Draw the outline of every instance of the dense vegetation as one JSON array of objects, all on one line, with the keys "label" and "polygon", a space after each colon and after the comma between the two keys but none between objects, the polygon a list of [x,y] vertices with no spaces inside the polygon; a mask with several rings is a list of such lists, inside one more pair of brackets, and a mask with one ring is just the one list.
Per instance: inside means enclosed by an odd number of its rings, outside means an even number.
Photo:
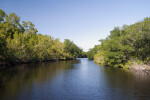
[{"label": "dense vegetation", "polygon": [[116,67],[120,67],[129,68],[133,63],[142,64],[140,63],[147,65],[150,63],[150,18],[145,18],[145,19],[136,23],[132,25],[125,25],[122,27],[116,27],[111,31],[109,36],[105,39],[100,40],[101,43],[102,44],[97,47],[95,47],[88,52],[89,55],[90,53],[90,57],[88,54],[88,57],[89,59],[94,58],[94,61],[101,64],[105,66]]},{"label": "dense vegetation", "polygon": [[82,50],[82,49],[77,46],[71,41],[67,39],[63,42],[65,43],[60,42],[59,39],[54,39],[53,37],[45,35],[39,34],[33,23],[29,21],[28,22],[22,21],[22,23],[20,23],[20,17],[15,14],[16,13],[11,13],[8,15],[3,11],[0,8],[0,64],[6,63],[10,64],[24,62],[30,62],[41,61],[50,60],[69,59],[74,59],[78,57],[82,57],[86,55],[85,54]]},{"label": "dense vegetation", "polygon": [[86,53],[89,60],[93,60],[94,59],[94,55],[99,51],[99,45],[95,45],[94,48],[88,49],[90,50]]}]

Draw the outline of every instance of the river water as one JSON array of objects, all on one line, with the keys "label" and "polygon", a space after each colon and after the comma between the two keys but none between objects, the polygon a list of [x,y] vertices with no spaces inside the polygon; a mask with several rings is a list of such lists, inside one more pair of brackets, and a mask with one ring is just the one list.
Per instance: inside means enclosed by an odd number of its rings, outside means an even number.
[{"label": "river water", "polygon": [[26,64],[20,65],[0,71],[0,100],[150,100],[150,77],[147,75],[142,73],[140,74],[135,72],[135,73],[129,71],[125,71],[121,69],[118,69],[102,67],[99,65],[95,64],[92,60],[88,60],[87,58],[78,58],[77,60],[71,61],[48,62],[44,63],[30,64]]}]

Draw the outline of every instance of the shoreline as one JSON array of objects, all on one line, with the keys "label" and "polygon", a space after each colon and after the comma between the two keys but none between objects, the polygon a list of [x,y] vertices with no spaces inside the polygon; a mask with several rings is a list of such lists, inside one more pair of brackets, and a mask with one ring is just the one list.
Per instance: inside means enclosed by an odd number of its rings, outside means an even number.
[{"label": "shoreline", "polygon": [[134,72],[139,73],[144,73],[150,75],[150,66],[149,65],[141,64],[138,64],[130,66],[129,70],[134,73]]},{"label": "shoreline", "polygon": [[0,63],[0,69],[4,69],[8,67],[12,67],[17,65],[26,64],[39,63],[46,62],[50,62],[63,61],[75,60],[77,60],[72,58],[70,59],[56,59],[44,60],[40,61],[39,59],[39,61],[35,61],[31,62],[33,61],[27,62],[16,62],[10,63],[6,62]]},{"label": "shoreline", "polygon": [[[150,65],[142,64],[134,63],[130,65],[126,68],[127,67],[116,67],[118,68],[125,69],[123,70],[127,69],[134,73],[134,72],[139,73],[145,73],[150,75]],[[100,65],[102,64],[100,63],[99,63],[96,59],[94,62]],[[107,67],[111,67],[109,66],[104,66]],[[114,66],[114,68],[115,68],[115,67]]]}]

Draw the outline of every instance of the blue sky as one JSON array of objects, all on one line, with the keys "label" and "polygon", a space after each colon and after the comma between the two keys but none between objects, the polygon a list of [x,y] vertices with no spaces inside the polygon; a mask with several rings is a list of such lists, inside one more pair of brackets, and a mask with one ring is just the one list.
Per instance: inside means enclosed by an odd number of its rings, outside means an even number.
[{"label": "blue sky", "polygon": [[17,15],[21,17],[21,21],[29,21],[33,22],[38,30],[38,32],[44,34],[53,36],[55,38],[59,38],[62,43],[64,39],[69,39],[71,40],[85,51],[88,51],[88,49],[94,47],[94,45],[99,44],[98,40],[106,38],[110,33],[111,30],[115,27],[120,26],[120,27],[125,24],[129,25],[141,20],[146,17],[150,17],[150,0],[0,0],[0,9],[4,10],[8,15],[11,12],[13,12],[17,14]]}]

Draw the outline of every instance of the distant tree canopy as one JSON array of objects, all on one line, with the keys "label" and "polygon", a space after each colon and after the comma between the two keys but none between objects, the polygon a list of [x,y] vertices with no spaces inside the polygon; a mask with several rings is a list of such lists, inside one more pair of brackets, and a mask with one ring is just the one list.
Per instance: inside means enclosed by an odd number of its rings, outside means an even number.
[{"label": "distant tree canopy", "polygon": [[70,56],[74,57],[72,58],[77,58],[78,56],[82,56],[82,49],[81,49],[76,45],[68,39],[65,39],[64,43],[65,45],[65,49],[64,50],[70,54]]},{"label": "distant tree canopy", "polygon": [[11,13],[8,15],[3,11],[0,8],[0,64],[3,63],[25,62],[30,62],[47,60],[58,59],[74,59],[80,56],[84,53],[79,47],[69,40],[67,39],[63,42],[65,43],[60,42],[59,39],[54,39],[53,37],[46,35],[39,34],[33,23],[29,21],[28,22],[22,21],[24,22],[20,23],[20,17],[15,14],[16,13]]},{"label": "distant tree canopy", "polygon": [[[130,62],[136,61],[137,62],[141,62],[146,64],[150,63],[150,18],[145,18],[144,20],[136,23],[132,25],[124,25],[121,29],[120,27],[116,27],[109,33],[111,33],[106,39],[100,40],[101,44],[98,49],[95,50],[95,47],[88,52],[93,52],[89,55],[95,58],[93,59],[98,63],[108,66],[117,67],[123,67]],[[90,60],[92,58],[88,56]]]},{"label": "distant tree canopy", "polygon": [[95,45],[94,48],[89,49],[89,52],[88,50],[87,55],[88,59],[93,60],[94,58],[94,56],[99,50],[100,45]]}]

